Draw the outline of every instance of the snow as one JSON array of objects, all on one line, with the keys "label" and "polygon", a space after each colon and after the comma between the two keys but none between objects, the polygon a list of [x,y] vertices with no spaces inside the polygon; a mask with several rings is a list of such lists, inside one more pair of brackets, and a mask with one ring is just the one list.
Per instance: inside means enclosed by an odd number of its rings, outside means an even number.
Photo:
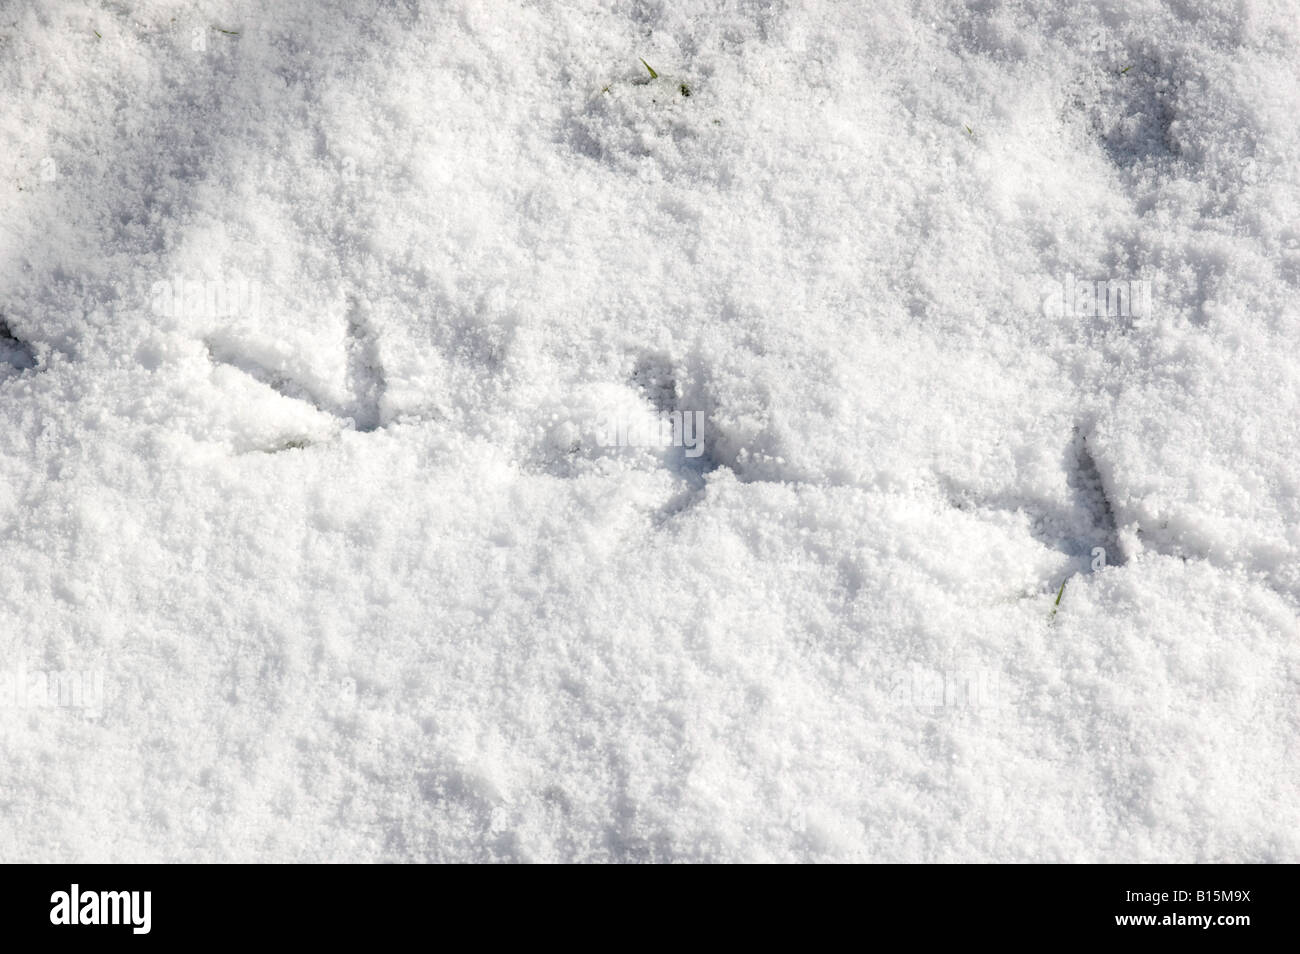
[{"label": "snow", "polygon": [[[1300,26],[1292,2],[783,2],[109,3],[11,0],[0,11],[0,680],[0,861],[1299,861],[1300,374],[1292,357],[1300,318]],[[1151,281],[1151,313],[1123,316],[1047,305],[1067,281]],[[702,419],[703,454],[677,442],[602,440],[611,429],[678,413]],[[102,675],[103,705],[41,704],[55,673]]]}]

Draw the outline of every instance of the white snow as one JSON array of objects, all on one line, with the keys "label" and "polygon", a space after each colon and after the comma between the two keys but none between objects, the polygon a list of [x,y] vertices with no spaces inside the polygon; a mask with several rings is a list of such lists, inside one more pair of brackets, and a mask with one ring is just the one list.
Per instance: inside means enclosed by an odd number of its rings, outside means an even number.
[{"label": "white snow", "polygon": [[[0,816],[0,861],[1300,861],[1300,467],[1300,63],[1294,2],[694,2],[111,2],[9,0],[0,10]],[[1120,317],[1044,306],[1065,280],[1153,282],[1151,314]],[[658,441],[609,446],[607,422],[701,412],[705,453]],[[53,683],[102,674],[102,705],[47,704]]]}]

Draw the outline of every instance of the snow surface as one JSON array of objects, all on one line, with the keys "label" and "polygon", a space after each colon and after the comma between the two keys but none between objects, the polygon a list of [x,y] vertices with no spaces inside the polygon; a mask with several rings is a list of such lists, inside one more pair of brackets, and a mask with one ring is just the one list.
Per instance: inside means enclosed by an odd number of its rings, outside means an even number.
[{"label": "snow surface", "polygon": [[[415,2],[139,3],[2,0],[0,36],[0,671],[103,673],[102,706],[40,706],[20,688],[0,708],[0,858],[7,861],[1300,861],[1300,469],[1300,56],[1294,0],[1043,2]],[[602,418],[703,411],[705,454],[596,441]],[[1043,304],[1066,279],[1153,281],[1151,315],[1076,315]],[[972,673],[989,689],[936,698],[921,687]]]}]

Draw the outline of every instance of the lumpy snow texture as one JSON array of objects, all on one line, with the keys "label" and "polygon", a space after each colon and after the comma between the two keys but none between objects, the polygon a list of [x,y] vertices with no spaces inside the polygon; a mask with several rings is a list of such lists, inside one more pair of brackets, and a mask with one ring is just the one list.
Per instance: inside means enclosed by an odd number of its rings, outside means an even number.
[{"label": "lumpy snow texture", "polygon": [[[1300,462],[1300,23],[1293,0],[742,2],[108,2],[8,0],[0,6],[0,665],[0,857],[8,861],[1299,861]],[[702,414],[704,447],[606,446],[601,420],[677,411]],[[1150,312],[1126,317],[1054,305],[1050,289],[1076,281],[1151,281]],[[30,673],[102,673],[102,704],[38,704]]]}]

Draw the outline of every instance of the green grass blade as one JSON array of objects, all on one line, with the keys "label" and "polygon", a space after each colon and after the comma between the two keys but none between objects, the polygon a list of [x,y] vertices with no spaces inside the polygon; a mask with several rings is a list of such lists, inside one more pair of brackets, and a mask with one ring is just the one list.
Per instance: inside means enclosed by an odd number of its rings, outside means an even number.
[{"label": "green grass blade", "polygon": [[1054,619],[1060,604],[1063,593],[1068,579],[1063,581],[1059,589],[1053,608],[1049,617],[1049,622]]}]

